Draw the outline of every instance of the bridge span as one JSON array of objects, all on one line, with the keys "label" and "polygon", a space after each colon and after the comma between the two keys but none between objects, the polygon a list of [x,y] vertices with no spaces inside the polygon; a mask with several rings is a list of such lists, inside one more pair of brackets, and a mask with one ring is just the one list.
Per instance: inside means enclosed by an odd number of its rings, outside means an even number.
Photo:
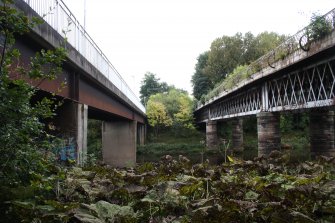
[{"label": "bridge span", "polygon": [[198,124],[206,123],[206,139],[208,148],[214,148],[218,145],[217,128],[217,123],[227,119],[232,119],[232,147],[237,151],[243,149],[243,116],[257,115],[258,145],[258,156],[267,155],[273,150],[279,150],[281,146],[280,125],[280,114],[288,111],[303,112],[308,112],[310,117],[310,135],[311,155],[335,155],[334,140],[334,119],[335,91],[335,8],[321,18],[328,27],[327,33],[315,30],[315,26],[311,24],[288,39],[278,47],[251,64],[248,71],[255,70],[256,66],[256,72],[250,74],[247,79],[237,84],[231,89],[226,89],[221,85],[215,89],[216,95],[197,107],[194,113]]},{"label": "bridge span", "polygon": [[[50,121],[56,128],[58,134],[74,143],[76,160],[80,164],[85,163],[87,151],[87,128],[88,118],[102,120],[102,141],[103,159],[105,163],[115,166],[131,165],[136,163],[136,144],[143,144],[145,139],[146,125],[145,109],[137,97],[131,90],[121,76],[71,12],[61,0],[18,0],[13,2],[15,7],[29,17],[42,17],[46,22],[33,28],[31,32],[17,39],[16,46],[21,52],[21,60],[23,64],[29,64],[30,57],[43,48],[48,49],[63,46],[67,51],[67,56],[62,73],[58,75],[57,79],[52,81],[45,80],[39,81],[29,81],[32,85],[37,86],[39,90],[37,97],[56,95],[63,103],[61,107],[57,109],[55,119]],[[66,83],[63,88],[62,83]]]}]

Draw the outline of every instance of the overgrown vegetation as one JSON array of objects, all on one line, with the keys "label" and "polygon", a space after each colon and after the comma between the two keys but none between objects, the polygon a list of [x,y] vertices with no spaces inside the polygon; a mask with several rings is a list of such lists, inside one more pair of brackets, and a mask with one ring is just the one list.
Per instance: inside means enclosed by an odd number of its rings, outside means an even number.
[{"label": "overgrown vegetation", "polygon": [[117,169],[108,167],[96,166],[84,169],[76,168],[69,169],[63,173],[64,180],[58,182],[57,190],[49,192],[54,195],[48,198],[41,196],[46,200],[41,201],[21,200],[14,203],[16,219],[22,219],[26,222],[94,222],[98,223],[111,222],[193,222],[335,222],[335,197],[334,174],[335,162],[334,158],[323,157],[315,162],[305,162],[298,164],[290,164],[290,155],[273,152],[269,159],[259,158],[254,161],[242,161],[230,158],[231,162],[222,165],[212,166],[207,163],[192,165],[186,157],[180,156],[176,161],[170,156],[163,157],[159,163],[145,163],[134,168]]},{"label": "overgrown vegetation", "polygon": [[16,199],[34,198],[39,199],[39,193],[48,193],[54,189],[53,179],[48,176],[55,171],[55,167],[51,164],[52,156],[48,155],[51,150],[53,137],[47,134],[46,127],[40,120],[52,117],[54,109],[60,105],[51,98],[44,98],[36,102],[32,101],[38,89],[28,84],[26,80],[53,80],[60,71],[62,63],[66,55],[64,48],[51,49],[38,52],[31,58],[28,64],[24,64],[20,59],[21,54],[15,47],[15,38],[28,32],[32,27],[42,23],[39,19],[34,18],[30,20],[21,13],[12,8],[13,0],[2,0],[0,7],[0,35],[3,41],[0,47],[0,112],[1,116],[0,123],[0,210],[3,221],[15,222],[16,218],[12,221],[13,204],[15,207]]},{"label": "overgrown vegetation", "polygon": [[[249,32],[245,34],[237,33],[233,36],[225,36],[215,39],[211,44],[210,51],[200,54],[195,68],[195,72],[192,77],[193,93],[196,100],[203,102],[210,98],[204,96],[209,92],[212,97],[217,95],[224,90],[228,90],[235,86],[242,78],[245,79],[260,69],[257,63],[253,63],[251,62],[268,52],[275,47],[285,39],[285,36],[270,32],[263,32],[256,36]],[[225,81],[229,78],[227,84]],[[249,67],[245,65],[250,65]]]}]

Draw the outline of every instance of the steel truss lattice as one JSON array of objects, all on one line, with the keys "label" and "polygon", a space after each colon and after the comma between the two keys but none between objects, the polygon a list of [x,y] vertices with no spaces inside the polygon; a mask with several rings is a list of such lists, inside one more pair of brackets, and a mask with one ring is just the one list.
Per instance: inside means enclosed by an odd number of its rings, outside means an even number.
[{"label": "steel truss lattice", "polygon": [[335,56],[327,60],[311,65],[263,82],[258,85],[236,94],[231,94],[215,102],[198,113],[198,121],[203,122],[209,120],[219,120],[233,117],[251,115],[256,114],[262,111],[267,111],[271,112],[280,111],[333,106],[335,98]]},{"label": "steel truss lattice", "polygon": [[335,58],[331,59],[305,68],[304,69],[295,71],[276,79],[271,80],[266,83],[268,86],[268,111],[278,111],[299,109],[329,106],[333,105],[335,82]]}]

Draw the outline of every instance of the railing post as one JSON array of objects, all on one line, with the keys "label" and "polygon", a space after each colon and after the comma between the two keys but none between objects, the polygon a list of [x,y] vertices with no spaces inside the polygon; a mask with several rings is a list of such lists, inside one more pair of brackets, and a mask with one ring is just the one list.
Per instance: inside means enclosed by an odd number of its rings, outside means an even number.
[{"label": "railing post", "polygon": [[59,20],[60,16],[58,15],[60,14],[59,11],[59,1],[57,0],[55,0],[56,4],[56,29],[60,34],[61,32],[60,28],[59,25],[60,27],[59,22],[60,24]]},{"label": "railing post", "polygon": [[264,111],[268,111],[269,109],[268,94],[268,86],[266,81],[263,86],[262,84],[262,106],[261,110]]}]

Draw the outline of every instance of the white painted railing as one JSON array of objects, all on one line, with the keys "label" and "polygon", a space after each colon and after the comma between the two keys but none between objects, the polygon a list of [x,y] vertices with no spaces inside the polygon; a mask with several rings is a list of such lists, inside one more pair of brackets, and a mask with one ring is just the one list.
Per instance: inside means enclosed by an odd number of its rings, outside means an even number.
[{"label": "white painted railing", "polygon": [[66,36],[68,43],[70,44],[106,77],[125,95],[142,111],[145,112],[145,109],[139,99],[130,88],[108,59],[79,22],[62,0],[22,0],[25,2],[35,11],[52,27],[60,34],[64,37]]}]

